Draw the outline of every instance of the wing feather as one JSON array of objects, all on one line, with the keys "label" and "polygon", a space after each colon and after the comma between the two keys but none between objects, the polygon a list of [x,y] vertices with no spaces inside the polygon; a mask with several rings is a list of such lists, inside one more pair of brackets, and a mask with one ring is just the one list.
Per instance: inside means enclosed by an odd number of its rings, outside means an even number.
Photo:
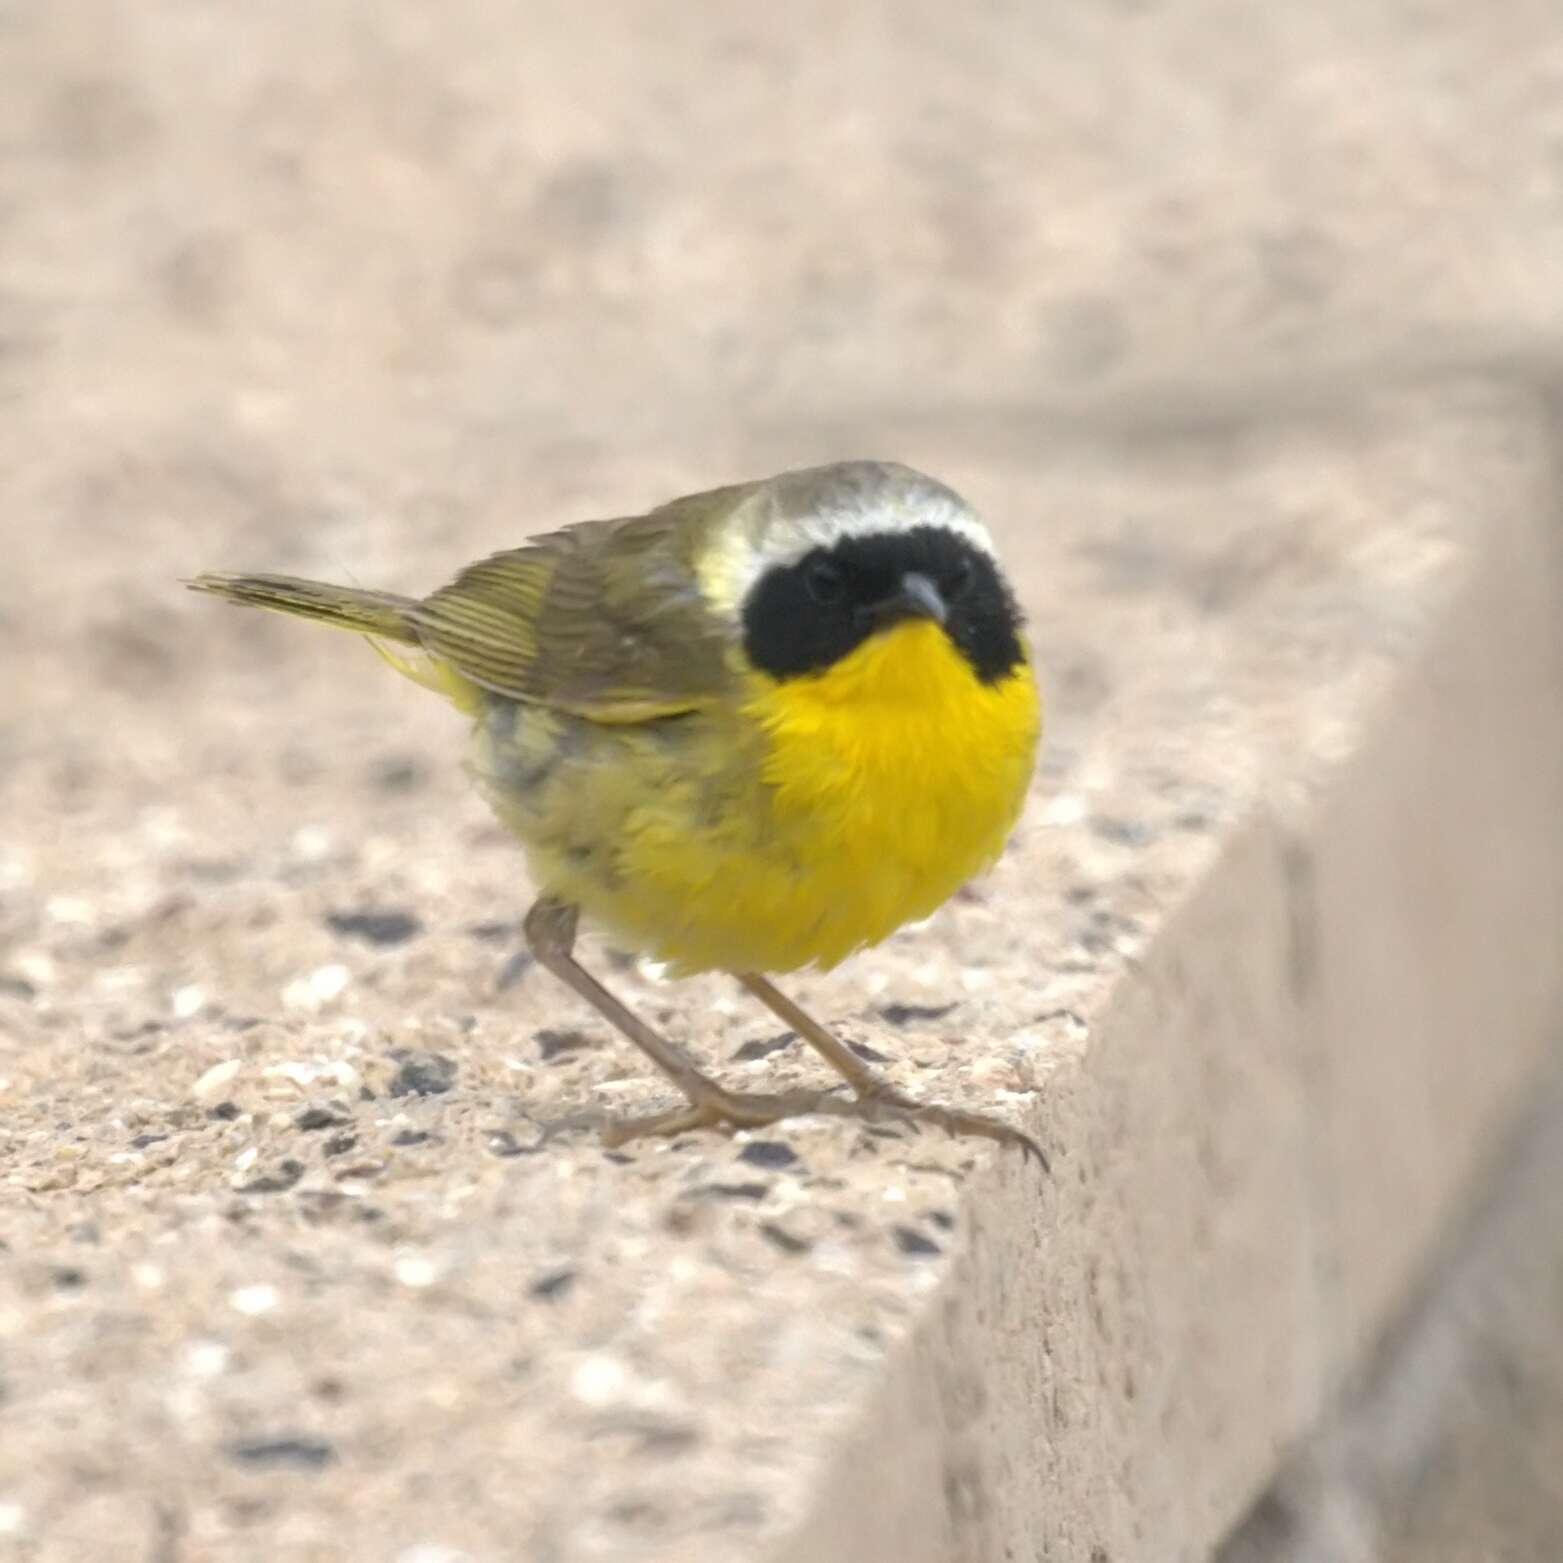
[{"label": "wing feather", "polygon": [[696,580],[693,556],[726,491],[718,491],[692,514],[688,500],[641,517],[579,523],[479,561],[411,609],[409,619],[427,650],[485,689],[516,699],[546,705],[604,722],[640,722],[671,716],[709,705],[724,694],[731,676],[725,656],[731,634],[706,605]]}]

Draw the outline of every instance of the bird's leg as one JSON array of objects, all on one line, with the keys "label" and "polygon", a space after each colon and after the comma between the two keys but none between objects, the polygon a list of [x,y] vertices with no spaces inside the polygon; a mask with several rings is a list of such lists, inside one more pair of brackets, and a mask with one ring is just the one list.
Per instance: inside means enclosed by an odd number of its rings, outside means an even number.
[{"label": "bird's leg", "polygon": [[685,1107],[643,1117],[609,1121],[603,1128],[603,1137],[611,1146],[649,1135],[671,1135],[702,1127],[761,1127],[791,1117],[817,1113],[868,1121],[900,1121],[943,1128],[953,1135],[979,1136],[1018,1146],[1048,1166],[1041,1148],[1028,1136],[992,1117],[911,1101],[873,1073],[854,1053],[758,974],[741,974],[740,982],[829,1061],[851,1086],[855,1096],[849,1100],[826,1092],[742,1093],[731,1091],[700,1071],[684,1052],[646,1024],[577,961],[573,953],[579,911],[573,904],[545,895],[534,904],[523,923],[527,943],[538,962],[577,993],[668,1076],[688,1100]]},{"label": "bird's leg", "polygon": [[532,906],[523,925],[528,946],[540,964],[577,993],[668,1076],[689,1101],[687,1107],[641,1118],[611,1121],[603,1127],[603,1138],[612,1146],[646,1135],[670,1135],[701,1127],[760,1127],[788,1117],[817,1112],[860,1117],[855,1104],[814,1091],[773,1094],[733,1093],[701,1072],[684,1052],[647,1025],[583,967],[573,955],[579,910],[572,904],[545,895]]},{"label": "bird's leg", "polygon": [[735,973],[740,984],[813,1048],[849,1083],[863,1118],[871,1121],[877,1117],[939,1127],[954,1135],[982,1137],[1017,1146],[1026,1154],[1034,1155],[1045,1171],[1050,1167],[1046,1156],[1035,1139],[994,1117],[934,1104],[917,1103],[876,1074],[847,1046],[765,978],[756,973]]}]

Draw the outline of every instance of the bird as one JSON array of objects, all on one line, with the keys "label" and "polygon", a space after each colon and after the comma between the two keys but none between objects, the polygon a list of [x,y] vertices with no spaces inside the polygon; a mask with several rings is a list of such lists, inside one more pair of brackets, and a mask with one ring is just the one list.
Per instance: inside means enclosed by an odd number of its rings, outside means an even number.
[{"label": "bird", "polygon": [[[472,723],[468,766],[501,822],[520,842],[536,894],[522,925],[531,954],[666,1075],[683,1099],[677,1108],[603,1123],[608,1145],[696,1129],[751,1129],[809,1113],[931,1127],[1008,1144],[1048,1165],[1037,1140],[993,1115],[908,1097],[772,981],[803,968],[826,970],[923,918],[998,858],[1021,813],[1034,773],[1044,711],[1022,613],[984,521],[946,484],[898,462],[862,459],[800,468],[675,499],[635,516],[579,521],[478,560],[424,598],[263,573],[203,572],[184,583],[197,591],[359,633],[399,672],[454,704]],[[674,976],[726,972],[819,1054],[849,1089],[736,1092],[702,1070],[687,1051],[632,1010],[576,957],[582,918]]]}]

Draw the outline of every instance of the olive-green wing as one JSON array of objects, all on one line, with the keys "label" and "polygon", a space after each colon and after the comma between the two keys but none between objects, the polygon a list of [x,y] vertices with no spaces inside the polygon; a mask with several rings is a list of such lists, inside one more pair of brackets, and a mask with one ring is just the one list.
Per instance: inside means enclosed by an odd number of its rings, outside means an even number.
[{"label": "olive-green wing", "polygon": [[409,618],[425,648],[481,687],[517,699],[551,706],[604,722],[645,722],[700,708],[722,696],[730,676],[725,654],[731,635],[703,603],[693,563],[713,512],[709,506],[693,511],[681,502],[642,517],[579,523],[478,562],[412,609]]}]

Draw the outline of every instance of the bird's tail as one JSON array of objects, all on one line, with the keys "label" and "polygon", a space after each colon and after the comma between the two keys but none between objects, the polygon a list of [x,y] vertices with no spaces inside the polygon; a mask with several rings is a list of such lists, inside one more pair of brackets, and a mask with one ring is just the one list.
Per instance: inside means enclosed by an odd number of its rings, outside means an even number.
[{"label": "bird's tail", "polygon": [[191,589],[219,596],[229,601],[279,611],[381,639],[417,644],[419,639],[408,617],[415,600],[395,594],[340,586],[280,575],[204,572],[186,583]]},{"label": "bird's tail", "polygon": [[[425,652],[411,618],[416,600],[393,593],[371,591],[278,575],[207,572],[185,583],[192,589],[218,596],[231,602],[267,608],[362,634],[382,659],[403,676],[445,698],[468,715],[476,715],[481,705],[481,690],[449,663]],[[412,655],[394,650],[388,642],[398,642],[418,648]]]}]

